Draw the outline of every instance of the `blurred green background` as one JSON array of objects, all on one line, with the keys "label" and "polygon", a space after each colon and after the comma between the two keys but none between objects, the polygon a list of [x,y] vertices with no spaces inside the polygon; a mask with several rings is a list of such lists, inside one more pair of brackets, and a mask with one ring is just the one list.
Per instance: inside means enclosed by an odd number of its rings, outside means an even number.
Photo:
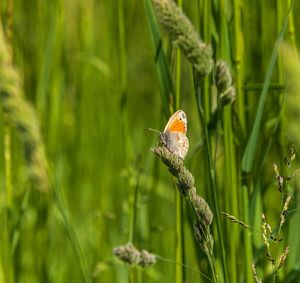
[{"label": "blurred green background", "polygon": [[[50,195],[33,190],[28,178],[22,148],[22,141],[11,127],[11,167],[13,196],[11,205],[6,202],[4,145],[5,121],[1,117],[0,130],[1,168],[0,219],[0,282],[83,282],[80,266],[80,257],[93,282],[128,282],[128,268],[112,256],[112,248],[127,243],[131,226],[130,217],[134,196],[138,192],[138,198],[134,237],[134,244],[141,249],[146,249],[167,259],[175,260],[175,189],[167,170],[149,150],[157,142],[157,134],[146,130],[150,127],[162,131],[168,118],[163,110],[160,87],[155,60],[156,51],[153,45],[145,8],[146,1],[63,0],[43,1],[0,0],[1,19],[6,35],[12,22],[11,44],[14,64],[23,76],[26,99],[33,104],[37,112],[50,168],[52,183],[61,190],[66,210],[73,228],[69,229]],[[231,67],[236,82],[237,58],[243,71],[240,90],[244,92],[246,125],[243,132],[235,117],[236,104],[232,109],[232,129],[238,169],[255,118],[257,106],[273,48],[291,1],[278,0],[266,1],[183,1],[183,9],[203,38],[213,46],[215,59],[223,57]],[[256,212],[267,209],[271,219],[278,219],[280,197],[274,184],[272,163],[281,164],[290,143],[294,143],[296,150],[300,148],[299,123],[299,88],[287,87],[284,64],[299,60],[284,52],[279,58],[275,66],[264,112],[262,127],[259,138],[249,195],[258,187],[259,199],[255,198],[256,209],[249,206],[249,211]],[[208,173],[204,161],[202,134],[194,92],[192,68],[187,60],[182,56],[181,72],[180,107],[187,113],[190,150],[186,163],[196,179],[197,192],[207,198],[205,177]],[[206,260],[193,238],[191,213],[186,207],[184,211],[185,233],[185,263],[190,267],[209,273]],[[291,252],[289,262],[283,273],[292,280],[283,282],[299,282],[300,250],[297,239],[300,223],[295,197],[292,231],[286,231],[292,238],[289,243]],[[159,260],[152,268],[138,271],[139,282],[174,282],[175,264]],[[221,210],[231,212],[231,207],[225,204],[224,196],[230,197],[231,190],[224,183],[224,156],[221,144],[217,155],[216,170]],[[234,256],[237,260],[236,269],[229,271],[229,278],[236,273],[231,282],[245,282],[245,265],[240,259],[243,255],[242,233],[236,232]],[[290,20],[285,40],[297,49],[300,23],[295,15],[294,21]],[[174,83],[174,49],[163,31],[163,45]],[[232,250],[228,242],[232,225],[222,218],[228,259]],[[196,272],[186,269],[185,282],[208,282]],[[260,234],[253,231],[253,255],[261,254]],[[239,33],[242,39],[236,44],[236,27],[233,21],[236,6],[240,17]],[[82,253],[79,257],[71,237],[77,237]],[[300,13],[300,1],[296,1],[291,16]],[[290,71],[297,82],[299,67],[295,62],[296,67]],[[210,5],[208,17],[203,17],[203,8]],[[226,33],[221,33],[222,23],[226,23]],[[245,180],[237,179],[238,189]],[[241,201],[238,199],[239,210],[242,214]],[[297,196],[298,185],[293,184]],[[266,263],[261,270],[269,270]],[[254,224],[258,214],[252,218]]]}]

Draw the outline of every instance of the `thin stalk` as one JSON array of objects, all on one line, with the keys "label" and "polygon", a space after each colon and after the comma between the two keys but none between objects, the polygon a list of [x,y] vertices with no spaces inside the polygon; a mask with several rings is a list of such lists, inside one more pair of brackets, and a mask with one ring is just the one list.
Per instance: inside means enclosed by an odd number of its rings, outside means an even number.
[{"label": "thin stalk", "polygon": [[[203,6],[203,36],[204,42],[208,43],[208,45],[211,41],[211,32],[210,21],[212,6],[211,8],[212,2],[213,1],[204,1]],[[204,109],[204,113],[205,123],[208,123],[211,113],[211,105],[210,84],[210,80],[209,76],[206,76],[203,81],[204,81],[203,86],[204,91],[203,95]]]},{"label": "thin stalk", "polygon": [[[277,0],[276,3],[277,29],[277,33],[279,33],[282,25],[282,23],[284,20],[283,9],[283,5],[282,1]],[[283,59],[281,55],[279,53],[277,63],[277,82],[283,85],[284,81],[284,76]],[[278,128],[279,128],[278,132],[279,138],[278,136],[279,144],[284,145],[286,137],[285,138],[284,123],[283,119],[279,119],[278,122]],[[277,102],[278,111],[280,114],[280,112],[282,108],[282,102],[284,99],[284,91],[281,91],[279,97],[276,102]],[[278,275],[277,270],[276,262],[274,267],[275,271],[273,275],[273,282],[275,282]],[[276,260],[278,258],[279,248],[278,241],[276,247],[275,252],[275,256]],[[280,155],[283,156],[282,149],[281,145],[278,149]],[[280,224],[277,238],[278,238],[281,231],[281,226]],[[289,21],[288,21],[288,27],[289,25]],[[283,199],[282,197],[282,201],[283,203]],[[282,202],[282,206],[283,208],[283,204]]]},{"label": "thin stalk", "polygon": [[236,79],[235,77],[236,90],[237,96],[236,94],[237,106],[237,110],[241,129],[244,135],[246,131],[245,110],[245,94],[242,87],[243,73],[242,63],[243,47],[242,41],[241,20],[241,0],[233,0],[233,20],[234,32],[233,36],[234,40],[234,45],[233,62],[235,71]]},{"label": "thin stalk", "polygon": [[181,264],[183,264],[184,264],[184,250],[183,223],[183,201],[181,196],[178,190],[176,190],[176,260],[180,265],[176,265],[175,281],[176,283],[180,283],[184,282],[184,269],[182,265]]},{"label": "thin stalk", "polygon": [[217,283],[219,282],[217,275],[216,276],[215,263],[214,265],[215,260],[213,256],[214,255],[212,255],[208,256],[208,258],[209,263],[212,273],[214,282]]},{"label": "thin stalk", "polygon": [[175,109],[178,110],[180,106],[180,99],[181,81],[181,52],[179,48],[177,48],[176,51],[176,83],[175,88],[176,86],[175,95]]},{"label": "thin stalk", "polygon": [[[232,108],[230,104],[223,109],[223,129],[224,133],[223,138],[224,146],[225,174],[225,178],[224,187],[226,188],[224,198],[226,200],[227,206],[234,215],[238,215],[238,209],[237,200],[238,196],[237,183],[236,157],[234,145],[234,141],[232,125]],[[233,226],[228,233],[228,239],[230,250],[230,258],[229,262],[230,268],[230,279],[232,283],[236,283],[238,274],[237,269],[237,264],[236,257],[237,259],[238,228],[237,226]],[[227,33],[228,35],[227,26],[225,4],[225,0],[219,0],[220,14],[220,35],[219,56],[227,61],[229,48],[227,42]]]},{"label": "thin stalk", "polygon": [[[276,3],[276,14],[277,34],[281,33],[280,32],[281,27],[284,20],[283,8],[283,4],[281,0],[277,0]],[[277,81],[280,85],[284,83],[284,75],[283,60],[282,56],[278,53],[277,66]],[[279,130],[278,131],[278,135],[277,139],[279,140],[279,145],[284,145],[285,143],[286,138],[284,128],[283,129],[284,125],[283,126],[284,121],[280,119],[278,123],[279,123],[278,126]],[[277,112],[280,113],[285,90],[282,90],[282,91],[278,93],[277,99],[274,105],[278,108]],[[282,146],[278,146],[278,155],[283,156],[282,150]]]},{"label": "thin stalk", "polygon": [[[119,32],[120,66],[120,70],[121,92],[121,97],[126,97],[127,87],[127,64],[125,36],[125,30],[124,7],[124,0],[118,0],[118,26]],[[135,231],[136,215],[136,210],[138,190],[138,185],[136,185],[135,189],[132,195],[129,196],[129,202],[131,206],[129,218],[129,232],[128,241],[133,244]],[[136,282],[135,268],[128,266],[128,282],[132,283]],[[128,128],[126,123],[124,126],[124,137],[127,135],[125,134]],[[126,118],[121,120],[126,121]],[[122,114],[125,115],[125,113]]]},{"label": "thin stalk", "polygon": [[[176,270],[175,277],[176,283],[184,282],[184,269],[182,265],[184,262],[184,234],[183,211],[183,201],[181,196],[177,189],[175,191],[176,207],[176,261],[181,264],[176,265]],[[176,81],[175,104],[175,109],[179,109],[180,105],[180,93],[181,77],[180,64],[181,66],[180,59],[180,51],[181,50],[177,49],[176,54]]]},{"label": "thin stalk", "polygon": [[[209,43],[211,39],[210,23],[211,11],[211,5],[212,5],[211,1],[204,1],[198,0],[197,5],[199,17],[199,32],[202,33],[204,42]],[[203,93],[202,97],[195,92],[197,101],[198,109],[200,104],[204,106],[201,106],[201,118],[200,118],[202,125],[203,130],[210,119],[211,106],[210,91],[209,87],[210,85],[210,80],[207,75],[202,81],[202,85]],[[209,262],[214,279],[217,278],[216,274],[216,261],[209,258]],[[209,174],[205,174],[205,183],[209,186],[211,180],[210,177],[210,172],[207,173]],[[209,148],[212,142],[207,133],[204,138],[209,145],[206,150]],[[208,158],[205,158],[203,168],[210,168]],[[210,189],[207,193],[210,201],[214,202],[214,198]],[[215,233],[215,240],[218,241],[219,233]],[[194,74],[194,80],[195,78],[195,72]]]},{"label": "thin stalk", "polygon": [[[250,232],[246,230],[243,234],[244,249],[245,255],[245,270],[246,282],[249,283],[253,283],[254,281],[253,274],[251,269],[252,261],[253,263],[252,243],[251,238],[251,234]],[[243,185],[242,184],[241,190],[241,194],[243,206],[243,218],[246,223],[250,223],[249,212],[249,204],[248,187]]]},{"label": "thin stalk", "polygon": [[[237,172],[236,157],[232,124],[232,109],[231,104],[227,106],[225,106],[221,114],[222,116],[223,129],[224,157],[225,166],[224,169],[225,173],[224,186],[226,189],[224,192],[225,205],[226,209],[232,211],[234,215],[238,215],[238,197],[237,178],[238,180]],[[220,44],[218,47],[218,56],[228,62],[229,60],[229,48],[227,39],[228,35],[225,2],[224,0],[219,0],[219,13],[220,23],[219,28],[220,40]],[[230,272],[230,278],[231,282],[236,283],[238,274],[237,269],[237,261],[238,227],[235,226],[230,229],[227,236],[230,250],[229,260]],[[218,105],[221,105],[220,100]]]},{"label": "thin stalk", "polygon": [[[224,274],[224,282],[227,283],[229,282],[228,279],[226,262],[225,251],[223,236],[223,234],[220,219],[220,212],[218,207],[217,190],[215,176],[215,170],[214,165],[212,159],[210,144],[209,140],[208,133],[206,126],[204,124],[204,134],[205,138],[204,139],[206,147],[206,152],[209,166],[209,170],[210,174],[209,175],[211,184],[210,188],[211,186],[213,193],[213,205],[215,213],[214,213],[216,221],[218,234],[219,236],[221,252],[221,261]],[[202,119],[204,118],[203,116]]]},{"label": "thin stalk", "polygon": [[[176,262],[181,264],[176,265],[175,282],[178,283],[183,283],[185,276],[185,271],[182,265],[184,262],[184,234],[183,211],[183,200],[178,190],[175,190],[176,208]],[[177,111],[180,107],[181,80],[181,52],[179,48],[177,48],[176,53],[176,77],[175,88],[176,86],[175,93],[175,108]],[[177,2],[179,7],[182,8],[182,4],[183,0],[178,0]]]},{"label": "thin stalk", "polygon": [[[206,255],[208,259],[210,267],[213,277],[213,279],[215,283],[219,283],[219,279],[217,275],[216,268],[216,261],[212,249],[210,252],[206,253]],[[191,200],[192,199],[188,198],[188,201],[193,210],[194,213],[198,221],[201,222],[202,220],[203,219],[199,219],[199,214],[195,211],[197,210],[195,206]]]},{"label": "thin stalk", "polygon": [[[230,207],[230,211],[232,211],[233,215],[238,215],[238,208],[237,201],[238,193],[237,189],[236,162],[235,157],[236,159],[234,144],[234,138],[232,133],[231,110],[231,106],[227,106],[223,112],[224,141],[224,148],[225,170],[225,181],[224,185],[226,189],[225,195],[230,195],[230,198],[226,198],[228,202],[229,202],[227,206]],[[231,269],[230,278],[233,283],[237,282],[237,274],[238,276],[237,268],[237,264],[236,260],[237,256],[238,231],[237,226],[233,226],[228,233],[230,246],[230,263]]]},{"label": "thin stalk", "polygon": [[195,91],[200,121],[203,133],[203,137],[205,148],[206,159],[208,163],[209,171],[209,180],[210,182],[209,187],[212,192],[214,216],[215,216],[218,236],[220,243],[221,257],[221,261],[225,283],[228,283],[228,276],[226,262],[224,242],[223,237],[223,233],[221,225],[220,217],[220,213],[218,205],[217,190],[215,176],[215,169],[213,161],[211,148],[210,143],[210,139],[207,127],[205,122],[204,113],[201,103],[201,89],[198,82],[197,73],[194,73],[195,85]]},{"label": "thin stalk", "polygon": [[[227,209],[230,209],[234,215],[238,215],[237,206],[237,199],[236,164],[236,157],[235,153],[233,137],[232,132],[231,113],[231,105],[225,107],[222,113],[223,128],[224,132],[223,139],[224,145],[225,175],[225,179],[224,186],[226,190],[224,197]],[[236,225],[228,231],[230,247],[229,261],[230,271],[230,282],[236,283],[238,274],[236,269],[237,267],[236,256],[237,235],[238,231]],[[224,0],[219,0],[220,9],[219,13],[220,21],[220,35],[219,56],[227,61],[227,42],[226,38],[227,34],[227,28],[226,15],[225,4]]]},{"label": "thin stalk", "polygon": [[134,243],[135,237],[135,231],[137,214],[137,210],[139,191],[139,176],[134,190],[133,197],[131,205],[130,220],[130,222],[129,227],[130,227],[129,234],[129,240],[128,240],[130,243]]},{"label": "thin stalk", "polygon": [[[277,33],[279,33],[283,22],[284,20],[284,16],[283,11],[286,11],[283,9],[283,5],[282,1],[278,0],[276,2],[276,14],[277,20],[276,18],[277,28]],[[279,53],[277,61],[277,81],[280,85],[284,83],[284,76],[283,59],[281,55]],[[278,135],[279,135],[278,140],[280,141],[280,145],[284,145],[285,141],[284,121],[280,118],[278,121],[278,128],[279,126]],[[284,91],[281,91],[280,94],[279,98],[277,101],[278,112],[280,112],[282,108],[282,102],[284,99]],[[273,274],[273,282],[276,282],[276,277],[278,276],[277,263],[275,263],[275,267],[273,264],[274,273]],[[277,241],[275,252],[275,259],[279,258],[278,257],[279,251],[279,246]],[[277,238],[278,240],[281,230],[281,225],[279,225],[279,229],[278,231]],[[280,155],[282,156],[283,155],[282,151],[282,147],[279,146]],[[290,25],[290,24],[290,13],[288,20],[288,29]],[[283,198],[283,194],[282,196],[282,208],[284,204]]]},{"label": "thin stalk", "polygon": [[[180,106],[180,102],[181,84],[181,52],[179,48],[177,48],[176,51],[176,81],[175,98],[175,109],[178,110]],[[178,0],[178,5],[181,9],[183,0]]]}]

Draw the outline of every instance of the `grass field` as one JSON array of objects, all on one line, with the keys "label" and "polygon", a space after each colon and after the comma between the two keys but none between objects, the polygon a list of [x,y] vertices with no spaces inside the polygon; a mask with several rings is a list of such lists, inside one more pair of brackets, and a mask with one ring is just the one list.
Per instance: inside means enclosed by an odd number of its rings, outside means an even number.
[{"label": "grass field", "polygon": [[[286,0],[213,0],[179,1],[163,0],[99,0],[64,0],[42,1],[0,0],[0,283],[34,282],[131,282],[189,282],[242,283],[276,282],[293,283],[300,282],[300,181],[298,172],[300,145],[300,57],[298,53],[300,22],[297,16],[300,11],[300,1]],[[163,130],[170,116],[178,109],[184,110],[188,120],[189,153],[184,161],[157,146],[158,134],[147,129]]]}]

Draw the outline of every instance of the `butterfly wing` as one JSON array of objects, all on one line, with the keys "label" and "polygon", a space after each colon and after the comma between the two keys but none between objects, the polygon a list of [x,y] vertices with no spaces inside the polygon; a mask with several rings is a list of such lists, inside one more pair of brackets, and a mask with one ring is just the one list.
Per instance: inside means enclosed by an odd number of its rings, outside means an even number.
[{"label": "butterfly wing", "polygon": [[173,154],[183,159],[185,159],[186,156],[188,152],[189,147],[189,143],[188,139],[185,134],[184,134],[180,132],[172,132],[168,131],[163,133],[160,136],[160,140],[167,149]]},{"label": "butterfly wing", "polygon": [[169,132],[179,132],[185,135],[186,135],[187,129],[187,117],[184,111],[180,110],[178,110],[171,116],[164,130],[164,133]]},{"label": "butterfly wing", "polygon": [[185,112],[181,110],[178,110],[171,116],[163,132],[160,136],[160,141],[170,152],[179,157],[183,159],[185,158],[188,152],[189,146],[189,142],[186,136],[187,128],[187,118]]}]

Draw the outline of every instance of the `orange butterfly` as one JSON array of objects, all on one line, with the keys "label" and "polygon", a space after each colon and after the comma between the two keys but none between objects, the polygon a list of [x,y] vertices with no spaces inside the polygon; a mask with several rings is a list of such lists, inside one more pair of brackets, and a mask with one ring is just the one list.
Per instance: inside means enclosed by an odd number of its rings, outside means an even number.
[{"label": "orange butterfly", "polygon": [[170,152],[179,157],[183,159],[185,158],[188,152],[189,146],[189,142],[186,136],[187,128],[187,117],[184,111],[178,110],[171,116],[163,132],[160,133],[159,140]]}]

